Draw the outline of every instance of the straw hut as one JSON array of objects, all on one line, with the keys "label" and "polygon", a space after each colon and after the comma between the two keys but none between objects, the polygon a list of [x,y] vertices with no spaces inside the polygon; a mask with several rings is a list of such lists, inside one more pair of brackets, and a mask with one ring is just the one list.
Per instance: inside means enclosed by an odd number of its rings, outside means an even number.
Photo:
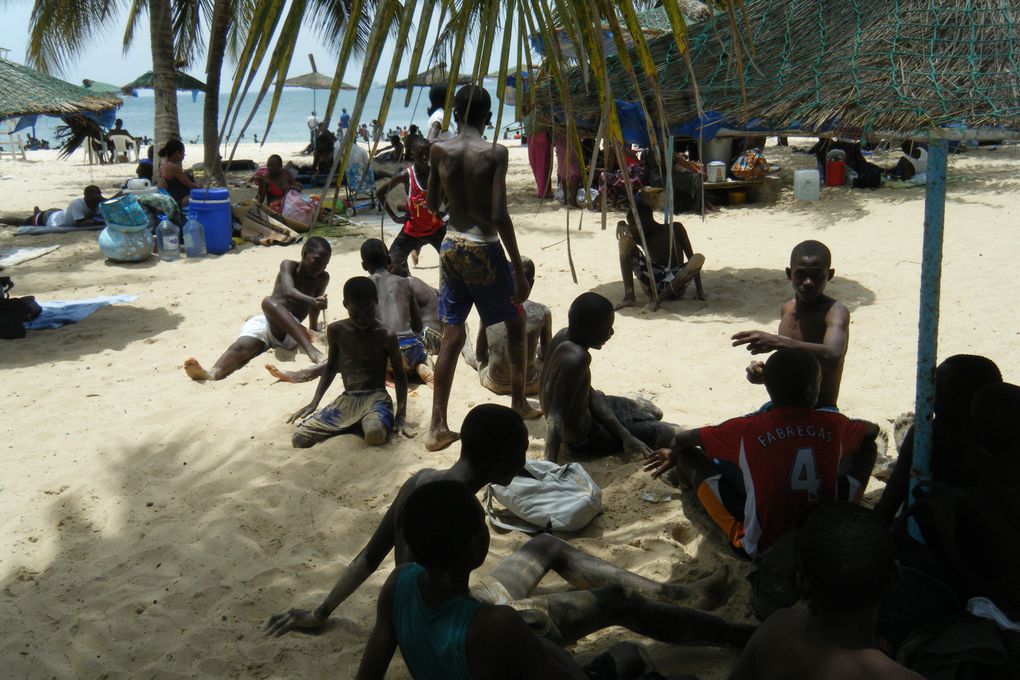
[{"label": "straw hut", "polygon": [[86,112],[95,113],[120,106],[123,100],[111,95],[94,93],[85,89],[5,59],[0,59],[0,120],[28,115],[45,115],[58,116]]},{"label": "straw hut", "polygon": [[[448,68],[445,62],[441,62],[426,71],[420,73],[412,79],[405,79],[397,81],[393,86],[397,88],[404,88],[421,86],[426,87],[436,84],[446,84],[448,75]],[[473,78],[469,75],[459,74],[457,80],[458,85],[471,83]]]}]

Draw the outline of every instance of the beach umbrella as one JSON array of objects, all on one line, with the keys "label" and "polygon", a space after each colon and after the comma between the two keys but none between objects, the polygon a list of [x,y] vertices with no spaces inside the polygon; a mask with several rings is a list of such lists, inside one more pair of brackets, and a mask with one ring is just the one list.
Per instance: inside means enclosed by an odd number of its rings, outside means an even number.
[{"label": "beach umbrella", "polygon": [[[181,90],[200,91],[204,92],[206,88],[205,84],[188,74],[178,70],[176,73],[176,89]],[[152,89],[154,85],[153,71],[149,71],[127,84],[121,87],[121,91],[128,93],[138,89]]]},{"label": "beach umbrella", "polygon": [[[399,88],[406,88],[422,86],[427,87],[437,84],[447,84],[449,80],[447,63],[441,62],[431,68],[423,72],[418,73],[414,78],[410,78],[399,80],[394,83],[394,87]],[[456,80],[456,85],[466,84],[472,82],[472,76],[464,74],[459,74]]]},{"label": "beach umbrella", "polygon": [[[313,72],[285,80],[284,85],[291,87],[297,87],[313,90],[313,110],[317,110],[316,92],[319,90],[332,90],[333,79],[314,70]],[[356,88],[346,83],[341,83],[340,90],[356,90]]]},{"label": "beach umbrella", "polygon": [[89,79],[83,79],[82,82],[85,89],[98,94],[109,94],[116,95],[121,93],[122,89],[115,85]]},{"label": "beach umbrella", "polygon": [[109,94],[96,93],[0,57],[0,120],[31,115],[61,116],[79,113],[96,113],[116,108],[123,103],[120,98]]}]

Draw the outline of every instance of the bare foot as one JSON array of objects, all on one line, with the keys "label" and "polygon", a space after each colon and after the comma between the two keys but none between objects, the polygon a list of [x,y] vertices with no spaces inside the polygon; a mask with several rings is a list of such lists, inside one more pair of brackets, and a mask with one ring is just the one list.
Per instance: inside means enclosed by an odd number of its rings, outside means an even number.
[{"label": "bare foot", "polygon": [[413,266],[417,267],[419,263],[419,250],[412,250],[410,255],[412,262]]},{"label": "bare foot", "polygon": [[419,364],[416,368],[417,374],[422,381],[429,387],[434,389],[434,371],[426,364]]},{"label": "bare foot", "polygon": [[713,574],[688,585],[698,591],[699,595],[695,602],[694,607],[703,611],[713,610],[725,604],[733,593],[734,588],[731,582],[731,566],[724,563]]},{"label": "bare foot", "polygon": [[215,376],[211,373],[205,370],[195,358],[191,357],[184,362],[184,368],[187,374],[192,380],[201,381],[216,380]]},{"label": "bare foot", "polygon": [[638,304],[636,298],[633,296],[626,296],[614,305],[614,310],[618,310],[639,305]]},{"label": "bare foot", "polygon": [[282,370],[271,364],[266,364],[265,367],[270,374],[279,381],[293,384],[297,382],[288,372]]},{"label": "bare foot", "polygon": [[426,435],[424,442],[426,450],[431,451],[438,451],[447,447],[460,439],[459,433],[453,432],[445,428],[440,430],[436,430],[430,429]]},{"label": "bare foot", "polygon": [[536,419],[543,415],[542,409],[535,409],[526,399],[523,405],[512,405],[511,408],[525,420]]}]

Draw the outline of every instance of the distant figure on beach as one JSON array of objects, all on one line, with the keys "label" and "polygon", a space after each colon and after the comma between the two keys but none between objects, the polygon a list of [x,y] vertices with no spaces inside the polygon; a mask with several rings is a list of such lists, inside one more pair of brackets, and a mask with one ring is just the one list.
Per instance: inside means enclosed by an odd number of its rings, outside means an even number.
[{"label": "distant figure on beach", "polygon": [[36,206],[31,217],[26,218],[21,224],[35,226],[68,227],[91,227],[104,225],[104,221],[98,207],[105,199],[99,187],[94,185],[84,187],[83,196],[73,199],[66,209],[52,209],[42,210]]},{"label": "distant figure on beach", "polygon": [[644,468],[656,478],[670,472],[669,482],[696,493],[698,500],[734,547],[752,558],[801,525],[812,508],[820,502],[836,500],[859,502],[870,477],[877,456],[876,439],[880,429],[875,424],[815,408],[821,379],[820,363],[808,350],[783,348],[775,352],[764,365],[764,381],[773,405],[770,410],[677,434],[670,448],[656,451]]},{"label": "distant figure on beach", "polygon": [[[428,208],[427,199],[430,171],[429,163],[430,145],[424,139],[417,138],[410,140],[408,150],[414,160],[412,165],[392,176],[388,182],[379,189],[377,196],[384,209],[395,222],[403,222],[403,227],[391,243],[389,251],[390,259],[395,263],[407,262],[408,256],[414,254],[414,264],[417,264],[417,252],[425,245],[431,245],[438,253],[446,236],[446,225],[443,219]],[[401,217],[394,212],[387,199],[390,192],[398,186],[402,186],[406,193],[405,215]]]},{"label": "distant figure on beach", "polygon": [[[328,357],[312,401],[292,415],[287,421],[300,423],[292,437],[292,445],[297,448],[307,448],[332,437],[344,434],[360,434],[368,446],[379,446],[386,442],[393,431],[410,436],[405,426],[407,380],[403,371],[393,370],[397,401],[395,413],[385,383],[388,366],[399,367],[402,361],[395,334],[381,324],[377,315],[378,294],[371,278],[355,277],[346,282],[343,289],[343,303],[350,318],[334,322],[327,327]],[[326,407],[319,409],[319,404],[338,372],[342,377],[344,392]]]},{"label": "distant figure on beach", "polygon": [[349,114],[346,108],[342,108],[341,114],[339,118],[339,125],[341,132],[341,137],[346,136],[350,127],[351,119]]},{"label": "distant figure on beach", "polygon": [[[831,253],[825,245],[817,241],[807,240],[794,247],[786,273],[796,295],[782,306],[778,334],[773,334],[762,331],[741,331],[732,336],[733,346],[746,345],[749,352],[754,355],[771,352],[781,348],[794,348],[805,349],[818,359],[822,370],[822,381],[817,408],[836,409],[846,354],[848,349],[850,314],[845,305],[824,294],[827,283],[832,280],[835,271],[831,267]],[[747,379],[754,384],[762,384],[764,375],[764,363],[754,360],[747,368]]]},{"label": "distant figure on beach", "polygon": [[472,307],[476,306],[483,326],[506,323],[510,346],[512,390],[512,408],[526,419],[540,416],[528,403],[524,395],[526,363],[524,323],[520,305],[527,299],[529,290],[507,206],[506,187],[508,153],[506,147],[484,143],[480,135],[492,115],[489,93],[481,87],[464,86],[455,95],[454,116],[460,131],[457,138],[432,144],[427,200],[428,209],[437,214],[445,200],[448,212],[448,232],[440,251],[440,316],[445,325],[441,349],[436,365],[432,417],[425,443],[427,450],[439,450],[456,441],[459,435],[448,428],[447,417],[448,402],[459,355],[466,339],[465,322]]},{"label": "distant figure on beach", "polygon": [[169,194],[182,210],[190,202],[190,190],[200,187],[183,168],[183,160],[185,156],[185,145],[178,139],[171,139],[158,151],[158,155],[162,160],[159,167],[159,177],[158,186]]},{"label": "distant figure on beach", "polygon": [[[511,368],[508,337],[504,323],[480,328],[474,350],[466,343],[463,355],[467,363],[478,371],[479,379],[482,386],[499,396],[511,394]],[[552,314],[548,307],[529,298],[523,304],[523,310],[526,321],[527,361],[525,395],[538,395],[544,357],[548,356],[552,338]],[[528,257],[521,257],[529,287],[533,288],[535,275],[535,265]]]},{"label": "distant figure on beach", "polygon": [[694,251],[686,230],[682,223],[676,221],[672,223],[674,233],[672,238],[666,225],[658,222],[654,216],[654,210],[661,210],[664,193],[661,189],[645,188],[640,191],[636,204],[637,215],[628,209],[626,221],[618,221],[617,232],[620,266],[625,296],[614,306],[617,310],[637,304],[634,288],[634,277],[636,276],[650,302],[653,300],[647,255],[643,250],[646,243],[651,255],[651,266],[655,289],[659,301],[681,298],[691,281],[695,283],[696,291],[695,300],[706,300],[700,273],[705,260],[704,256]]},{"label": "distant figure on beach", "polygon": [[545,459],[557,462],[561,444],[566,446],[571,453],[584,458],[601,457],[620,453],[647,458],[654,448],[666,446],[672,440],[677,426],[661,421],[663,412],[648,400],[605,395],[592,387],[590,349],[600,349],[613,335],[614,311],[611,303],[603,296],[589,292],[576,297],[568,310],[568,326],[557,333],[548,347],[541,377],[541,403],[546,416]]},{"label": "distant figure on beach", "polygon": [[[184,370],[195,381],[221,380],[245,365],[258,355],[273,347],[289,349],[299,348],[317,365],[325,360],[323,354],[312,345],[314,333],[320,330],[319,317],[321,311],[328,307],[325,292],[330,278],[326,271],[331,255],[331,246],[322,237],[312,237],[303,245],[301,262],[285,260],[281,263],[272,294],[261,302],[263,314],[250,318],[243,326],[237,339],[216,362],[211,370],[205,370],[194,357],[184,361]],[[300,325],[308,317],[308,331]]]},{"label": "distant figure on beach", "polygon": [[[438,84],[430,86],[429,95],[430,106],[427,111],[429,118],[426,124],[426,138],[428,142],[447,141],[454,138],[455,134],[449,127],[444,128],[443,123],[445,115],[445,108],[448,89],[445,84]],[[407,129],[403,128],[402,134],[407,136]]]},{"label": "distant figure on beach", "polygon": [[819,507],[808,516],[798,540],[799,564],[798,583],[807,606],[795,606],[775,612],[757,629],[732,670],[729,680],[782,680],[824,678],[828,680],[922,680],[922,676],[901,666],[879,650],[875,630],[882,598],[900,578],[892,537],[873,511],[852,504],[829,503]]},{"label": "distant figure on beach", "polygon": [[115,126],[108,131],[106,138],[110,148],[109,152],[114,160],[116,160],[116,148],[114,145],[113,137],[122,136],[128,138],[127,147],[132,148],[136,146],[137,142],[133,136],[123,127],[123,121],[119,118],[115,120]]},{"label": "distant figure on beach", "polygon": [[313,111],[306,121],[310,136],[310,143],[309,150],[314,151],[317,135],[319,130],[320,120],[318,119],[315,111]]}]

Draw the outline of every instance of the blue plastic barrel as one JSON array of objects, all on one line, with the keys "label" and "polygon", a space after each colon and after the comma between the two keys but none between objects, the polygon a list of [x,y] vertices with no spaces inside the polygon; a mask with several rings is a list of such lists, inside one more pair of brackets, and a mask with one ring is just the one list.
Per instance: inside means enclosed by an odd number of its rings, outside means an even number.
[{"label": "blue plastic barrel", "polygon": [[229,190],[225,188],[211,188],[209,189],[192,189],[188,210],[194,212],[196,218],[204,228],[207,252],[211,254],[224,254],[231,248],[232,225],[231,208]]}]

